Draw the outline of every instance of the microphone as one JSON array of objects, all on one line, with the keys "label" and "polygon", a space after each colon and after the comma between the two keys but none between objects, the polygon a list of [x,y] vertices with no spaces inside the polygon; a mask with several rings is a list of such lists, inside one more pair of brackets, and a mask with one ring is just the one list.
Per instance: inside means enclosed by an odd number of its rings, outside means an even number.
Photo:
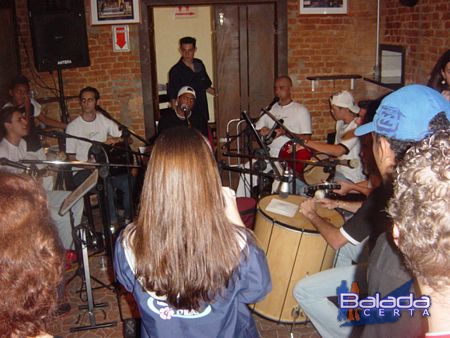
[{"label": "microphone", "polygon": [[361,162],[357,159],[329,159],[331,160],[319,161],[326,165],[327,166],[332,166],[341,165],[346,166],[352,169],[357,168],[359,167],[360,163]]},{"label": "microphone", "polygon": [[183,104],[180,106],[180,110],[186,115],[189,111],[189,108],[187,104]]},{"label": "microphone", "polygon": [[276,134],[275,130],[278,126],[279,124],[283,124],[284,122],[284,120],[282,119],[280,119],[278,124],[276,121],[268,133],[265,138],[265,143],[267,144],[271,144],[276,136]]},{"label": "microphone", "polygon": [[290,169],[286,168],[283,173],[283,174],[279,188],[279,197],[284,199],[288,197],[289,193],[289,183],[291,175],[289,170]]},{"label": "microphone", "polygon": [[187,122],[189,128],[190,126],[191,128],[191,122],[189,118],[188,114],[190,110],[189,106],[186,104],[181,104],[180,109],[184,114],[184,117]]},{"label": "microphone", "polygon": [[266,110],[270,110],[273,106],[276,103],[280,100],[279,97],[275,96],[271,102],[265,109]]},{"label": "microphone", "polygon": [[21,169],[27,170],[28,168],[28,167],[20,163],[12,161],[4,157],[3,157],[1,158],[0,159],[0,165],[4,166],[8,166],[16,168]]}]

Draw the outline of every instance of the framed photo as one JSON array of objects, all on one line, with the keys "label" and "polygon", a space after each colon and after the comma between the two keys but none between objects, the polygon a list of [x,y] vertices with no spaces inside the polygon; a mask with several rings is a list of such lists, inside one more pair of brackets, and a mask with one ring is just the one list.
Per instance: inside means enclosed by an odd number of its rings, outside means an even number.
[{"label": "framed photo", "polygon": [[91,0],[91,25],[105,25],[120,24],[139,23],[140,17],[139,0]]},{"label": "framed photo", "polygon": [[347,0],[300,0],[300,14],[347,14]]}]

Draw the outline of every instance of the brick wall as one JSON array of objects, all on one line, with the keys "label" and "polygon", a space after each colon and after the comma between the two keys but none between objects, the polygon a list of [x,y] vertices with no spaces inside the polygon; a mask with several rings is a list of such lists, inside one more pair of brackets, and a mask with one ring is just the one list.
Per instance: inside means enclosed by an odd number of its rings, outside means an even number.
[{"label": "brick wall", "polygon": [[406,57],[405,78],[407,83],[426,83],[434,65],[442,53],[450,47],[450,2],[447,0],[419,0],[416,6],[412,7],[402,6],[399,1],[382,1],[383,4],[381,12],[382,21],[381,24],[381,43],[401,45],[405,47],[406,53]]},{"label": "brick wall", "polygon": [[[376,1],[349,0],[348,15],[309,15],[299,14],[299,0],[288,1],[288,65],[289,73],[294,81],[294,97],[306,105],[312,114],[314,138],[323,140],[328,132],[333,131],[335,122],[331,117],[329,111],[329,98],[332,93],[345,89],[350,90],[350,80],[320,81],[315,91],[311,92],[311,82],[305,77],[315,75],[358,74],[364,75],[372,73],[375,61],[376,39]],[[370,92],[364,80],[356,80],[354,95],[357,100],[367,98],[367,93]]]},{"label": "brick wall", "polygon": [[[350,80],[321,81],[315,91],[311,92],[311,83],[305,77],[314,75],[351,74],[371,75],[375,61],[376,21],[376,1],[358,0],[348,0],[348,15],[299,15],[299,0],[288,0],[288,62],[289,74],[294,80],[294,98],[305,104],[313,115],[314,139],[324,139],[326,134],[334,129],[334,122],[329,114],[328,97],[334,92],[344,89],[350,89]],[[86,16],[91,66],[63,71],[65,96],[77,95],[82,86],[90,85],[98,88],[102,96],[102,106],[120,120],[143,135],[144,130],[142,93],[140,69],[138,26],[130,25],[131,53],[114,53],[112,49],[111,26],[90,26],[90,16]],[[420,0],[416,6],[412,8],[400,5],[399,1],[382,1],[381,43],[400,44],[406,47],[406,81],[425,83],[434,63],[442,52],[450,46],[450,4],[448,0]],[[16,0],[16,5],[20,35],[21,61],[23,72],[32,79],[32,48],[26,9],[26,0]],[[357,100],[377,97],[388,90],[361,80],[357,80],[354,95]],[[57,80],[56,71],[54,74],[40,73],[39,77],[51,87]],[[75,116],[79,113],[78,100],[69,100],[68,105],[71,115]],[[56,103],[48,105],[53,114],[57,114],[58,107]],[[39,88],[39,97],[50,96],[50,92]],[[86,13],[89,13],[89,1],[85,0]]]},{"label": "brick wall", "polygon": [[[356,0],[348,0],[348,15],[299,15],[299,0],[288,0],[288,23],[289,73],[293,78],[295,83],[294,97],[305,104],[310,109],[313,119],[314,139],[324,139],[326,133],[333,130],[334,123],[330,116],[327,100],[331,93],[344,89],[350,89],[350,81],[321,81],[317,90],[312,93],[310,83],[305,77],[313,75],[354,74],[371,75],[375,64],[376,24],[376,1]],[[450,2],[446,0],[420,0],[416,6],[408,7],[401,5],[399,1],[382,1],[380,43],[398,44],[406,48],[405,83],[426,83],[434,64],[442,53],[450,47]],[[357,80],[354,95],[357,100],[377,97],[388,92],[388,90],[362,80]]]},{"label": "brick wall", "polygon": [[[144,136],[143,111],[142,92],[140,66],[138,30],[137,25],[130,25],[131,52],[113,52],[111,26],[107,25],[101,26],[91,26],[88,13],[86,17],[89,50],[91,66],[62,70],[65,96],[73,96],[78,95],[80,89],[89,85],[97,88],[101,95],[101,106],[124,124],[130,127],[138,133]],[[38,97],[52,97],[51,91],[41,88],[36,84],[44,82],[51,87],[55,87],[58,80],[56,70],[52,74],[46,73],[33,73],[34,66],[32,45],[27,12],[26,0],[16,0],[17,17],[20,35],[19,39],[22,71],[32,82],[32,86],[38,90]],[[69,112],[72,117],[78,116],[80,110],[77,98],[67,101]],[[58,108],[57,102],[47,105],[52,117],[58,117]],[[85,1],[85,12],[90,13],[90,1]]]}]

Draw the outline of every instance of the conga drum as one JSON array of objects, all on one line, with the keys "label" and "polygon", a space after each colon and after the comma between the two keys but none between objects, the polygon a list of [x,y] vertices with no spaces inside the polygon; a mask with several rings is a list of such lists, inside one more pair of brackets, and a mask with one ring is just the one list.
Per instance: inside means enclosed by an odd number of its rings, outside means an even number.
[{"label": "conga drum", "polygon": [[[291,195],[284,199],[279,198],[277,194],[263,197],[259,202],[254,231],[259,243],[266,254],[272,281],[272,290],[263,301],[255,304],[253,308],[256,313],[266,318],[279,322],[306,321],[305,317],[297,317],[293,315],[298,305],[292,294],[295,283],[306,276],[331,268],[334,261],[335,251],[323,238],[310,222],[301,214],[297,211],[293,217],[289,217],[267,211],[266,208],[273,199],[278,199],[298,206],[306,199],[301,196]],[[337,211],[319,208],[317,212],[322,217],[337,227],[341,227],[344,222],[343,218]]]}]

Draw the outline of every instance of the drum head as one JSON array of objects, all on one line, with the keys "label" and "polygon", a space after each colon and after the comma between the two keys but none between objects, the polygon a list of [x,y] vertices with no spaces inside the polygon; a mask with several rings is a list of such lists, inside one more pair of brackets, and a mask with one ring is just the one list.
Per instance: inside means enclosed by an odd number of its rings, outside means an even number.
[{"label": "drum head", "polygon": [[[303,172],[304,181],[309,185],[316,185],[327,181],[331,174],[325,171],[326,168],[321,166],[307,165]],[[313,156],[311,160],[321,161],[329,159],[328,155],[322,153],[318,153]]]},{"label": "drum head", "polygon": [[[306,232],[318,233],[317,229],[311,224],[309,220],[302,215],[299,211],[299,207],[302,202],[306,200],[306,198],[298,195],[290,195],[285,199],[280,198],[278,195],[271,195],[263,198],[259,201],[258,206],[259,211],[266,217],[281,225],[294,230],[300,230]],[[273,199],[279,199],[282,201],[297,205],[298,209],[294,217],[290,217],[267,211],[266,208]],[[324,208],[318,208],[317,211],[318,215],[338,227],[343,224],[343,218],[337,211]]]}]

